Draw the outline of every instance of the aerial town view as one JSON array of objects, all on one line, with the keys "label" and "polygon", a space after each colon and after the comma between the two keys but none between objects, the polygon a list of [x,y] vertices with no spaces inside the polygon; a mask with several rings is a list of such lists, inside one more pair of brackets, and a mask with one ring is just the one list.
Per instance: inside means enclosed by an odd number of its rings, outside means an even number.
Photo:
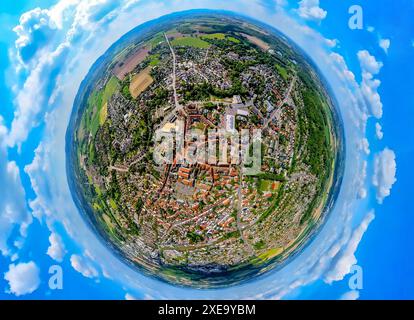
[{"label": "aerial town view", "polygon": [[220,286],[239,282],[279,266],[301,248],[321,225],[337,191],[341,153],[343,146],[340,122],[328,92],[315,69],[299,50],[280,34],[242,18],[224,14],[199,14],[169,18],[133,31],[117,42],[90,72],[78,94],[72,118],[72,131],[67,131],[71,144],[69,171],[73,175],[72,189],[93,225],[107,242],[128,262],[149,274],[173,283],[203,287]]}]

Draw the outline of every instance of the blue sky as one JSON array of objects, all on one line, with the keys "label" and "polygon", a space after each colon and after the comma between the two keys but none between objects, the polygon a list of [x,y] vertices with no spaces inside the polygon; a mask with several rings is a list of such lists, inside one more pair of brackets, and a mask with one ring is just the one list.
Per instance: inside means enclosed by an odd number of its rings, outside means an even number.
[{"label": "blue sky", "polygon": [[[348,25],[350,3],[345,1],[252,1],[236,0],[224,2],[211,0],[171,1],[149,0],[136,2],[100,0],[94,6],[88,1],[6,1],[0,6],[0,20],[2,31],[0,35],[0,179],[4,188],[0,195],[0,299],[57,299],[192,298],[238,298],[356,299],[412,299],[414,286],[412,267],[414,260],[414,243],[411,230],[414,217],[410,199],[413,174],[410,165],[414,155],[412,126],[414,98],[410,93],[413,83],[414,66],[409,63],[414,52],[413,2],[407,0],[396,2],[367,0],[362,2],[364,30],[351,30]],[[345,122],[348,156],[343,190],[337,205],[321,233],[305,251],[284,269],[241,287],[206,291],[178,288],[149,279],[126,266],[99,242],[75,209],[67,189],[64,165],[64,135],[74,96],[81,81],[94,61],[117,39],[136,25],[164,14],[195,8],[226,9],[246,14],[275,26],[301,46],[313,59],[332,86]],[[53,265],[60,265],[63,271],[63,290],[50,290],[48,269]],[[355,263],[363,269],[363,289],[355,290],[349,287],[350,269]],[[79,13],[82,19],[73,19]]]}]

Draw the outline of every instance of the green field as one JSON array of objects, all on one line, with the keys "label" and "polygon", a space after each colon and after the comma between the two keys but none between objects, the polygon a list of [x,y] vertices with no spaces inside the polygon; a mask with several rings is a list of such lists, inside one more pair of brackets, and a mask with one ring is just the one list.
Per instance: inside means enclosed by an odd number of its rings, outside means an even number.
[{"label": "green field", "polygon": [[100,112],[102,104],[102,94],[99,92],[93,92],[89,98],[88,101],[88,110],[86,115],[87,115],[85,126],[86,126],[86,132],[91,132],[92,136],[96,136],[95,135],[98,130],[100,121]]},{"label": "green field", "polygon": [[211,39],[224,40],[226,37],[226,35],[222,33],[213,33],[215,34],[211,34],[203,35],[202,38],[207,39]]},{"label": "green field", "polygon": [[286,82],[287,78],[288,80],[288,75],[287,70],[283,67],[277,64],[276,63],[276,68],[278,72]]},{"label": "green field", "polygon": [[118,81],[115,77],[111,77],[104,89],[100,91],[94,91],[90,96],[88,100],[88,105],[83,124],[87,132],[91,132],[92,136],[95,136],[99,128],[104,122],[106,120],[106,116],[107,110],[105,110],[104,106],[115,92],[117,91],[119,85]]},{"label": "green field", "polygon": [[158,54],[154,54],[149,57],[150,61],[149,65],[151,66],[155,66],[159,64],[160,62],[160,55]]},{"label": "green field", "polygon": [[119,85],[118,81],[116,77],[111,77],[106,86],[103,92],[102,100],[102,104],[105,104],[112,96],[117,90]]},{"label": "green field", "polygon": [[228,40],[235,43],[240,43],[240,40],[237,39],[231,36],[228,36],[223,33],[214,33],[212,34],[208,34],[204,35],[201,37],[202,39],[217,40]]},{"label": "green field", "polygon": [[260,255],[259,256],[260,259],[264,260],[268,260],[282,253],[283,252],[283,248],[273,248]]},{"label": "green field", "polygon": [[187,46],[204,49],[209,47],[210,45],[209,43],[203,40],[198,38],[188,37],[181,37],[183,38],[179,38],[175,39],[171,42],[173,46]]},{"label": "green field", "polygon": [[164,33],[160,33],[156,35],[150,42],[150,45],[151,43],[152,47],[155,47],[162,42],[166,41],[165,40],[165,38],[163,34]]},{"label": "green field", "polygon": [[260,183],[260,191],[265,192],[270,191],[270,186],[271,188],[272,181],[268,180],[261,180]]},{"label": "green field", "polygon": [[231,37],[227,37],[228,40],[235,43],[240,43],[240,40],[236,38],[229,36]]}]

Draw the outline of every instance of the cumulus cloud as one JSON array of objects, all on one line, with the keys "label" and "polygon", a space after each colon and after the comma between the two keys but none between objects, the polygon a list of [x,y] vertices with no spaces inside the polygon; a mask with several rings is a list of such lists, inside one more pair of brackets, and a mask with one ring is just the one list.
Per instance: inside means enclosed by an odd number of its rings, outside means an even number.
[{"label": "cumulus cloud", "polygon": [[40,284],[39,269],[36,264],[32,261],[25,263],[13,264],[9,265],[9,270],[5,273],[4,280],[8,281],[9,287],[9,292],[18,296],[29,294],[33,292],[38,288]]},{"label": "cumulus cloud", "polygon": [[365,199],[367,196],[367,190],[364,184],[367,174],[367,168],[368,164],[367,161],[364,161],[362,167],[361,175],[360,176],[361,180],[360,180],[361,182],[359,187],[358,196],[361,199]]},{"label": "cumulus cloud", "polygon": [[20,146],[26,139],[31,129],[37,126],[41,117],[50,108],[49,101],[50,97],[53,96],[54,86],[58,80],[59,74],[66,60],[69,49],[68,44],[62,44],[54,51],[39,58],[39,62],[32,70],[18,91],[15,101],[15,108],[14,117],[8,137],[8,145],[12,147],[16,145]]},{"label": "cumulus cloud", "polygon": [[63,242],[61,237],[56,233],[52,232],[49,238],[50,245],[47,251],[47,253],[50,257],[58,262],[62,262],[64,257],[66,253],[66,250]]},{"label": "cumulus cloud", "polygon": [[337,46],[339,42],[337,39],[326,39],[326,44],[331,48],[333,48]]},{"label": "cumulus cloud", "polygon": [[287,5],[287,0],[275,0],[276,5],[282,7]]},{"label": "cumulus cloud", "polygon": [[361,90],[364,97],[368,105],[370,106],[372,115],[380,120],[383,114],[383,107],[380,96],[378,92],[378,89],[381,84],[380,80],[374,78],[374,75],[378,74],[383,66],[383,63],[378,61],[366,50],[362,50],[358,52],[358,57],[360,65],[362,72],[362,77]]},{"label": "cumulus cloud", "polygon": [[126,293],[125,296],[125,300],[138,300],[138,299],[129,293]]},{"label": "cumulus cloud", "polygon": [[328,12],[319,7],[319,0],[301,0],[299,3],[299,7],[297,10],[299,16],[307,20],[311,20],[318,21],[318,22],[326,18]]},{"label": "cumulus cloud", "polygon": [[7,148],[4,140],[7,133],[7,129],[3,124],[3,120],[0,116],[0,181],[4,187],[0,193],[0,252],[4,255],[8,255],[12,253],[13,249],[8,247],[8,241],[15,227],[19,228],[20,237],[24,238],[28,227],[32,221],[32,217],[26,207],[25,192],[22,186],[20,175],[20,170],[14,161],[9,161]]},{"label": "cumulus cloud", "polygon": [[378,92],[378,89],[381,84],[380,80],[373,78],[372,74],[368,73],[363,73],[363,79],[361,85],[361,89],[367,102],[371,108],[372,114],[378,119],[382,118],[383,112],[383,105],[381,101],[381,98]]},{"label": "cumulus cloud", "polygon": [[352,290],[347,292],[341,296],[340,300],[358,300],[360,296],[360,294],[358,290]]},{"label": "cumulus cloud", "polygon": [[89,259],[79,255],[72,255],[70,259],[72,267],[78,272],[82,274],[85,277],[90,278],[94,278],[98,277],[99,274],[95,267],[92,264]]},{"label": "cumulus cloud", "polygon": [[[62,179],[52,173],[55,172],[63,172],[64,168],[62,167],[54,167],[54,165],[58,166],[60,161],[64,161],[64,158],[55,159],[56,161],[51,160],[52,151],[51,151],[54,146],[50,145],[44,140],[34,151],[35,156],[31,164],[27,165],[24,169],[28,176],[29,176],[32,188],[37,195],[36,199],[30,202],[29,205],[32,210],[32,215],[41,221],[43,217],[50,217],[54,214],[50,209],[51,207],[56,208],[62,207],[63,203],[56,205],[50,201],[55,195],[56,189],[60,188],[57,182]],[[48,176],[48,180],[42,179],[44,175]],[[49,195],[49,199],[45,196],[42,195]]]},{"label": "cumulus cloud", "polygon": [[50,19],[49,10],[37,8],[23,14],[20,18],[18,26],[13,29],[17,36],[18,37],[15,43],[18,55],[22,62],[25,63],[35,56],[38,51],[45,45],[46,45],[51,38],[56,27],[55,23]]},{"label": "cumulus cloud", "polygon": [[386,54],[388,54],[388,51],[390,47],[391,43],[390,39],[380,39],[379,42],[379,46],[383,49]]},{"label": "cumulus cloud", "polygon": [[378,123],[376,123],[375,128],[376,132],[376,136],[378,140],[382,140],[384,136],[383,129],[382,131],[382,126]]},{"label": "cumulus cloud", "polygon": [[[12,147],[21,145],[26,139],[31,130],[37,126],[46,113],[52,109],[61,91],[60,75],[66,68],[70,68],[71,61],[69,55],[74,47],[82,52],[90,38],[97,37],[99,32],[105,33],[104,27],[113,17],[112,11],[116,9],[120,2],[116,1],[100,0],[92,1],[69,0],[61,1],[50,9],[35,9],[22,15],[19,25],[14,28],[18,38],[15,43],[16,51],[12,53],[11,58],[15,55],[20,58],[16,64],[16,70],[25,69],[23,80],[17,79],[14,117],[7,140],[8,145]],[[63,28],[63,26],[67,26],[63,32],[55,32]],[[77,46],[82,40],[83,46]]]},{"label": "cumulus cloud", "polygon": [[360,242],[370,223],[374,220],[375,216],[373,210],[366,215],[366,216],[357,228],[353,232],[351,236],[344,247],[341,248],[334,257],[331,269],[327,272],[325,276],[325,282],[330,283],[337,281],[343,280],[346,275],[350,273],[352,266],[356,264],[357,260],[355,256],[356,251]]},{"label": "cumulus cloud", "polygon": [[367,138],[362,138],[358,143],[358,145],[359,149],[365,153],[367,155],[369,155],[371,151],[370,152],[370,147],[369,142]]},{"label": "cumulus cloud", "polygon": [[359,189],[358,196],[360,199],[365,199],[367,196],[367,189],[363,187],[362,187]]},{"label": "cumulus cloud", "polygon": [[362,50],[357,53],[360,64],[362,70],[366,72],[368,72],[374,75],[379,73],[382,67],[383,67],[383,63],[376,60],[376,58],[370,54],[367,50]]},{"label": "cumulus cloud", "polygon": [[376,155],[374,161],[374,172],[372,181],[377,190],[377,201],[381,204],[385,198],[389,196],[391,192],[392,187],[397,180],[396,177],[396,172],[397,168],[396,163],[396,157],[394,151],[387,148],[381,152]]},{"label": "cumulus cloud", "polygon": [[[338,89],[337,95],[341,95],[345,100],[341,102],[341,106],[346,106],[348,119],[345,122],[349,121],[364,134],[356,139],[357,146],[361,146],[360,141],[365,134],[367,121],[371,113],[361,90],[361,86],[356,80],[355,75],[349,68],[343,56],[333,52],[329,54],[329,59],[324,60],[332,66],[332,72],[336,72],[336,77],[331,77],[331,82],[336,78],[338,78],[335,85]],[[363,143],[367,145],[369,144]]]},{"label": "cumulus cloud", "polygon": [[343,57],[337,53],[331,53],[330,56],[332,60],[336,65],[338,67],[337,70],[340,71],[340,77],[352,83],[356,82],[355,81],[355,76],[353,72],[349,70],[349,69]]}]

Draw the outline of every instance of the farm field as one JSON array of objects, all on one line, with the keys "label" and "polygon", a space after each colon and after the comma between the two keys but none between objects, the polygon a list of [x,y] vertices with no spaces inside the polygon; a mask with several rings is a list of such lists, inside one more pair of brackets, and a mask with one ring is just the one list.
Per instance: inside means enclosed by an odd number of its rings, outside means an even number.
[{"label": "farm field", "polygon": [[130,85],[130,91],[132,98],[136,98],[144,91],[153,83],[153,79],[150,75],[151,67],[148,67],[135,76],[133,78]]},{"label": "farm field", "polygon": [[252,36],[245,34],[241,34],[245,37],[252,43],[256,45],[262,49],[262,50],[266,51],[270,49],[270,45],[265,42],[257,37]]},{"label": "farm field", "polygon": [[171,42],[173,46],[187,46],[191,47],[204,49],[209,47],[210,45],[209,43],[199,38],[187,37],[183,37],[181,38],[177,38],[175,39]]},{"label": "farm field", "polygon": [[240,43],[240,40],[235,38],[231,36],[228,36],[222,33],[215,33],[211,34],[206,34],[201,36],[202,39],[220,40],[226,40],[226,39],[235,43]]},{"label": "farm field", "polygon": [[127,58],[125,61],[117,65],[118,66],[114,69],[114,73],[118,79],[122,81],[128,73],[129,73],[148,56],[149,50],[150,49],[146,47],[140,49]]}]

